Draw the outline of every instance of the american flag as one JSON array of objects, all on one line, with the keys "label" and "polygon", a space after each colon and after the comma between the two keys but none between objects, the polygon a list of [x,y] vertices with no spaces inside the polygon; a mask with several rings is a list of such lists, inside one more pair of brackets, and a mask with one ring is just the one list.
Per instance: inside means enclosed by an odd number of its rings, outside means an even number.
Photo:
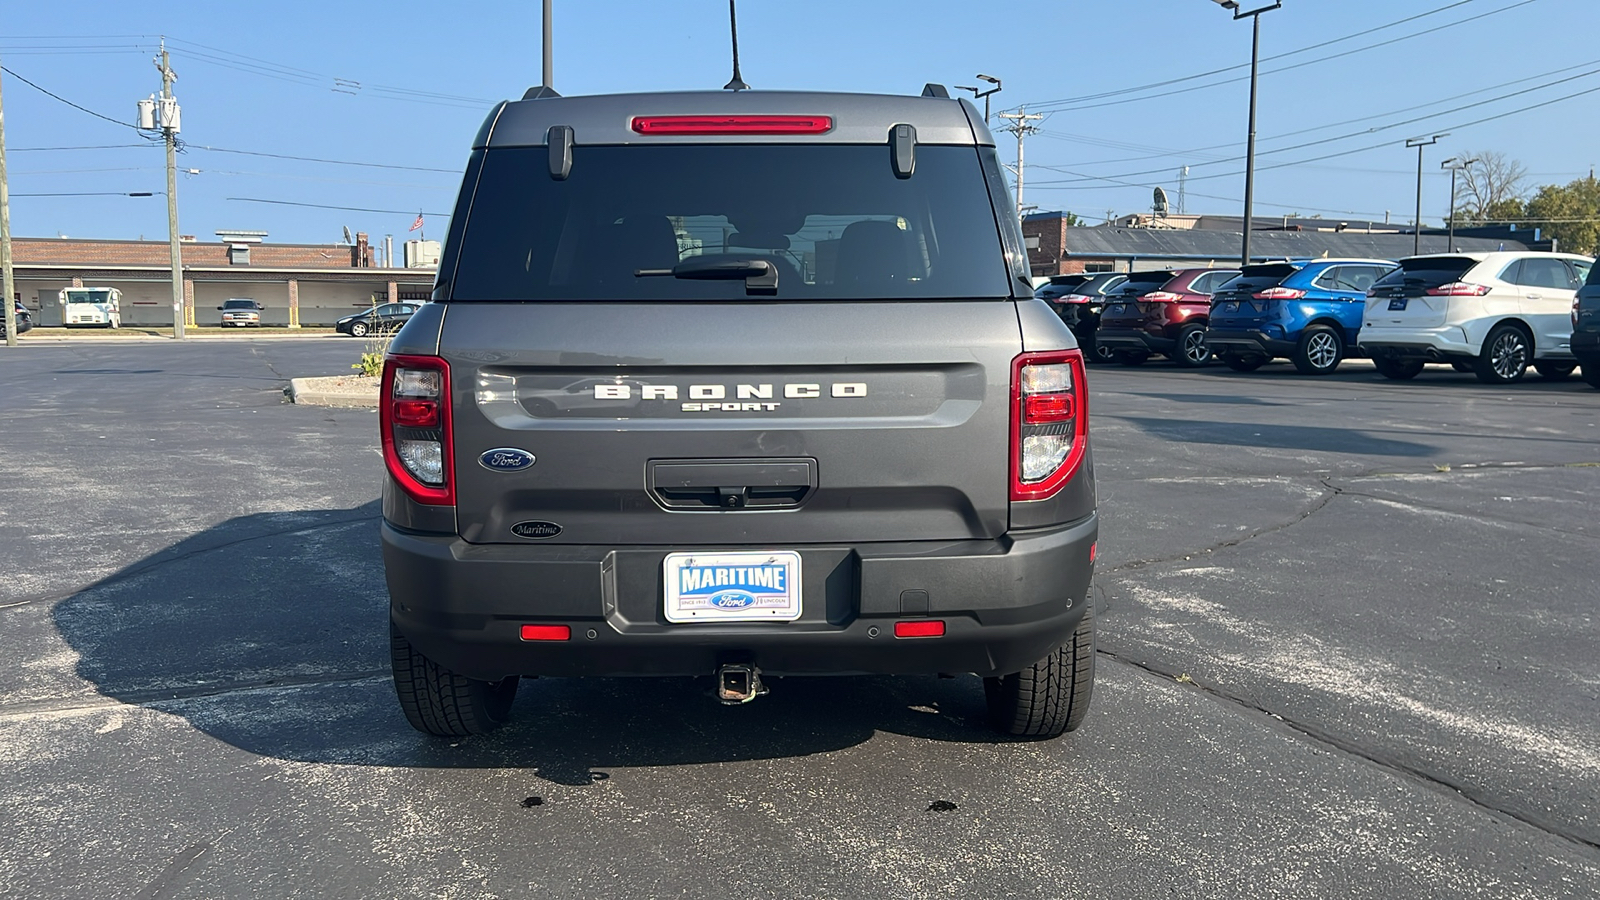
[{"label": "american flag", "polygon": [[424,224],[424,218],[422,214],[419,214],[409,229],[409,231],[416,231],[422,228]]}]

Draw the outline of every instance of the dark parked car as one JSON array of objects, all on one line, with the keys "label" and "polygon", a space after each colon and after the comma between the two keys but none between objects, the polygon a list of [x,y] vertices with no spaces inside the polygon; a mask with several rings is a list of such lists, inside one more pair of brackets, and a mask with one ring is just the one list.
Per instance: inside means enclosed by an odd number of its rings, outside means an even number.
[{"label": "dark parked car", "polygon": [[[1128,277],[1120,273],[1095,273],[1055,277],[1075,279],[1075,283],[1066,292],[1056,292],[1049,301],[1058,314],[1075,334],[1087,360],[1093,362],[1103,362],[1111,360],[1111,353],[1096,343],[1095,338],[1107,294],[1121,286]],[[1051,285],[1041,286],[1041,291],[1053,287],[1054,277]]]},{"label": "dark parked car", "polygon": [[1574,301],[1572,317],[1573,329],[1571,349],[1581,368],[1582,377],[1591,386],[1600,389],[1600,264],[1589,269],[1585,283],[1579,290]]},{"label": "dark parked car", "polygon": [[1361,355],[1356,348],[1365,309],[1367,289],[1395,267],[1394,262],[1368,259],[1319,259],[1306,262],[1277,262],[1243,267],[1241,274],[1222,286],[1214,295],[1206,340],[1220,361],[1237,371],[1254,371],[1273,358],[1289,358],[1303,375],[1333,374],[1347,356]]},{"label": "dark parked car", "polygon": [[336,323],[336,331],[358,337],[363,337],[372,333],[387,333],[396,331],[408,321],[417,310],[418,303],[391,303],[377,306],[359,313],[341,318]]},{"label": "dark parked car", "polygon": [[521,676],[711,676],[718,700],[732,705],[757,699],[771,675],[971,673],[982,678],[991,724],[1006,734],[1043,739],[1077,727],[1089,705],[1095,655],[1089,590],[1098,529],[1089,445],[1084,362],[1070,331],[1033,292],[1017,220],[993,138],[976,108],[933,85],[920,97],[769,91],[666,93],[561,98],[544,88],[493,109],[474,142],[430,301],[419,308],[388,348],[378,417],[386,472],[381,539],[389,596],[392,671],[400,707],[415,729],[442,736],[484,732],[506,720]]},{"label": "dark parked car", "polygon": [[1048,281],[1035,289],[1034,296],[1039,299],[1049,302],[1056,302],[1063,296],[1072,292],[1079,285],[1089,280],[1094,276],[1087,274],[1077,273],[1051,276]]},{"label": "dark parked car", "polygon": [[1181,367],[1203,366],[1211,360],[1211,350],[1206,341],[1206,329],[1209,321],[1211,295],[1220,286],[1238,274],[1238,270],[1195,268],[1133,273],[1117,291],[1108,296],[1096,336],[1099,345],[1110,349],[1114,358],[1123,365],[1141,365],[1154,354],[1166,355]]},{"label": "dark parked car", "polygon": [[[16,321],[16,333],[21,334],[30,331],[33,327],[33,323],[30,312],[22,305],[20,301],[15,301],[14,306]],[[0,330],[3,330],[3,324],[0,324]]]}]

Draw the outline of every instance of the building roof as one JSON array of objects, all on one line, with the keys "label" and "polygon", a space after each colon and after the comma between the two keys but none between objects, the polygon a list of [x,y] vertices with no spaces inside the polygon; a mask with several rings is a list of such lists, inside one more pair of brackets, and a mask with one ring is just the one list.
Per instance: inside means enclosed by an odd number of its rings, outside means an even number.
[{"label": "building roof", "polygon": [[[1115,259],[1137,258],[1237,260],[1242,236],[1239,232],[1141,229],[1109,227],[1072,227],[1064,229],[1064,256],[1068,258]],[[1414,238],[1411,234],[1302,231],[1256,231],[1251,234],[1252,258],[1360,257],[1394,259],[1413,255]],[[1454,248],[1463,251],[1523,250],[1528,246],[1518,241],[1457,237]],[[1421,253],[1440,253],[1449,251],[1446,235],[1422,234]]]}]

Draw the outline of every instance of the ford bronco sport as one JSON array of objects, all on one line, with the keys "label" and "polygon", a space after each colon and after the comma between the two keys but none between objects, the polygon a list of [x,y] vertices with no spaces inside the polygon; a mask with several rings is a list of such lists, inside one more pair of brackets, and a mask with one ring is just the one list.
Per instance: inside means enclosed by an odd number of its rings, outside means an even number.
[{"label": "ford bronco sport", "polygon": [[1044,738],[1077,728],[1090,702],[1095,652],[1089,594],[1097,534],[1084,361],[1067,326],[1032,292],[1017,221],[990,133],[973,107],[933,85],[920,97],[770,92],[669,93],[561,98],[543,87],[493,110],[475,139],[432,294],[394,339],[384,367],[379,424],[386,467],[381,536],[391,608],[393,674],[401,708],[416,729],[445,736],[481,733],[506,720],[520,676],[713,675],[717,697],[730,704],[756,698],[772,676],[859,673],[970,673],[983,677],[990,720],[1004,733]]}]

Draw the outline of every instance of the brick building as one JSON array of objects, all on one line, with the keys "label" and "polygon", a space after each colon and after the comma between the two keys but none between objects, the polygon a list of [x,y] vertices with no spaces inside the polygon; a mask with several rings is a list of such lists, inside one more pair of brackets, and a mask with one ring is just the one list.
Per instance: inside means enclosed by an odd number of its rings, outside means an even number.
[{"label": "brick building", "polygon": [[[219,241],[203,242],[185,238],[181,245],[184,298],[188,324],[216,325],[221,319],[215,308],[228,298],[250,298],[263,304],[262,324],[284,326],[331,325],[336,319],[376,303],[425,299],[432,287],[435,269],[378,267],[378,255],[363,232],[353,244],[268,244],[262,232],[218,232]],[[59,324],[58,292],[65,287],[113,287],[122,291],[121,320],[127,325],[172,325],[171,254],[168,242],[17,238],[13,242],[13,257],[18,296],[42,325]]]}]

